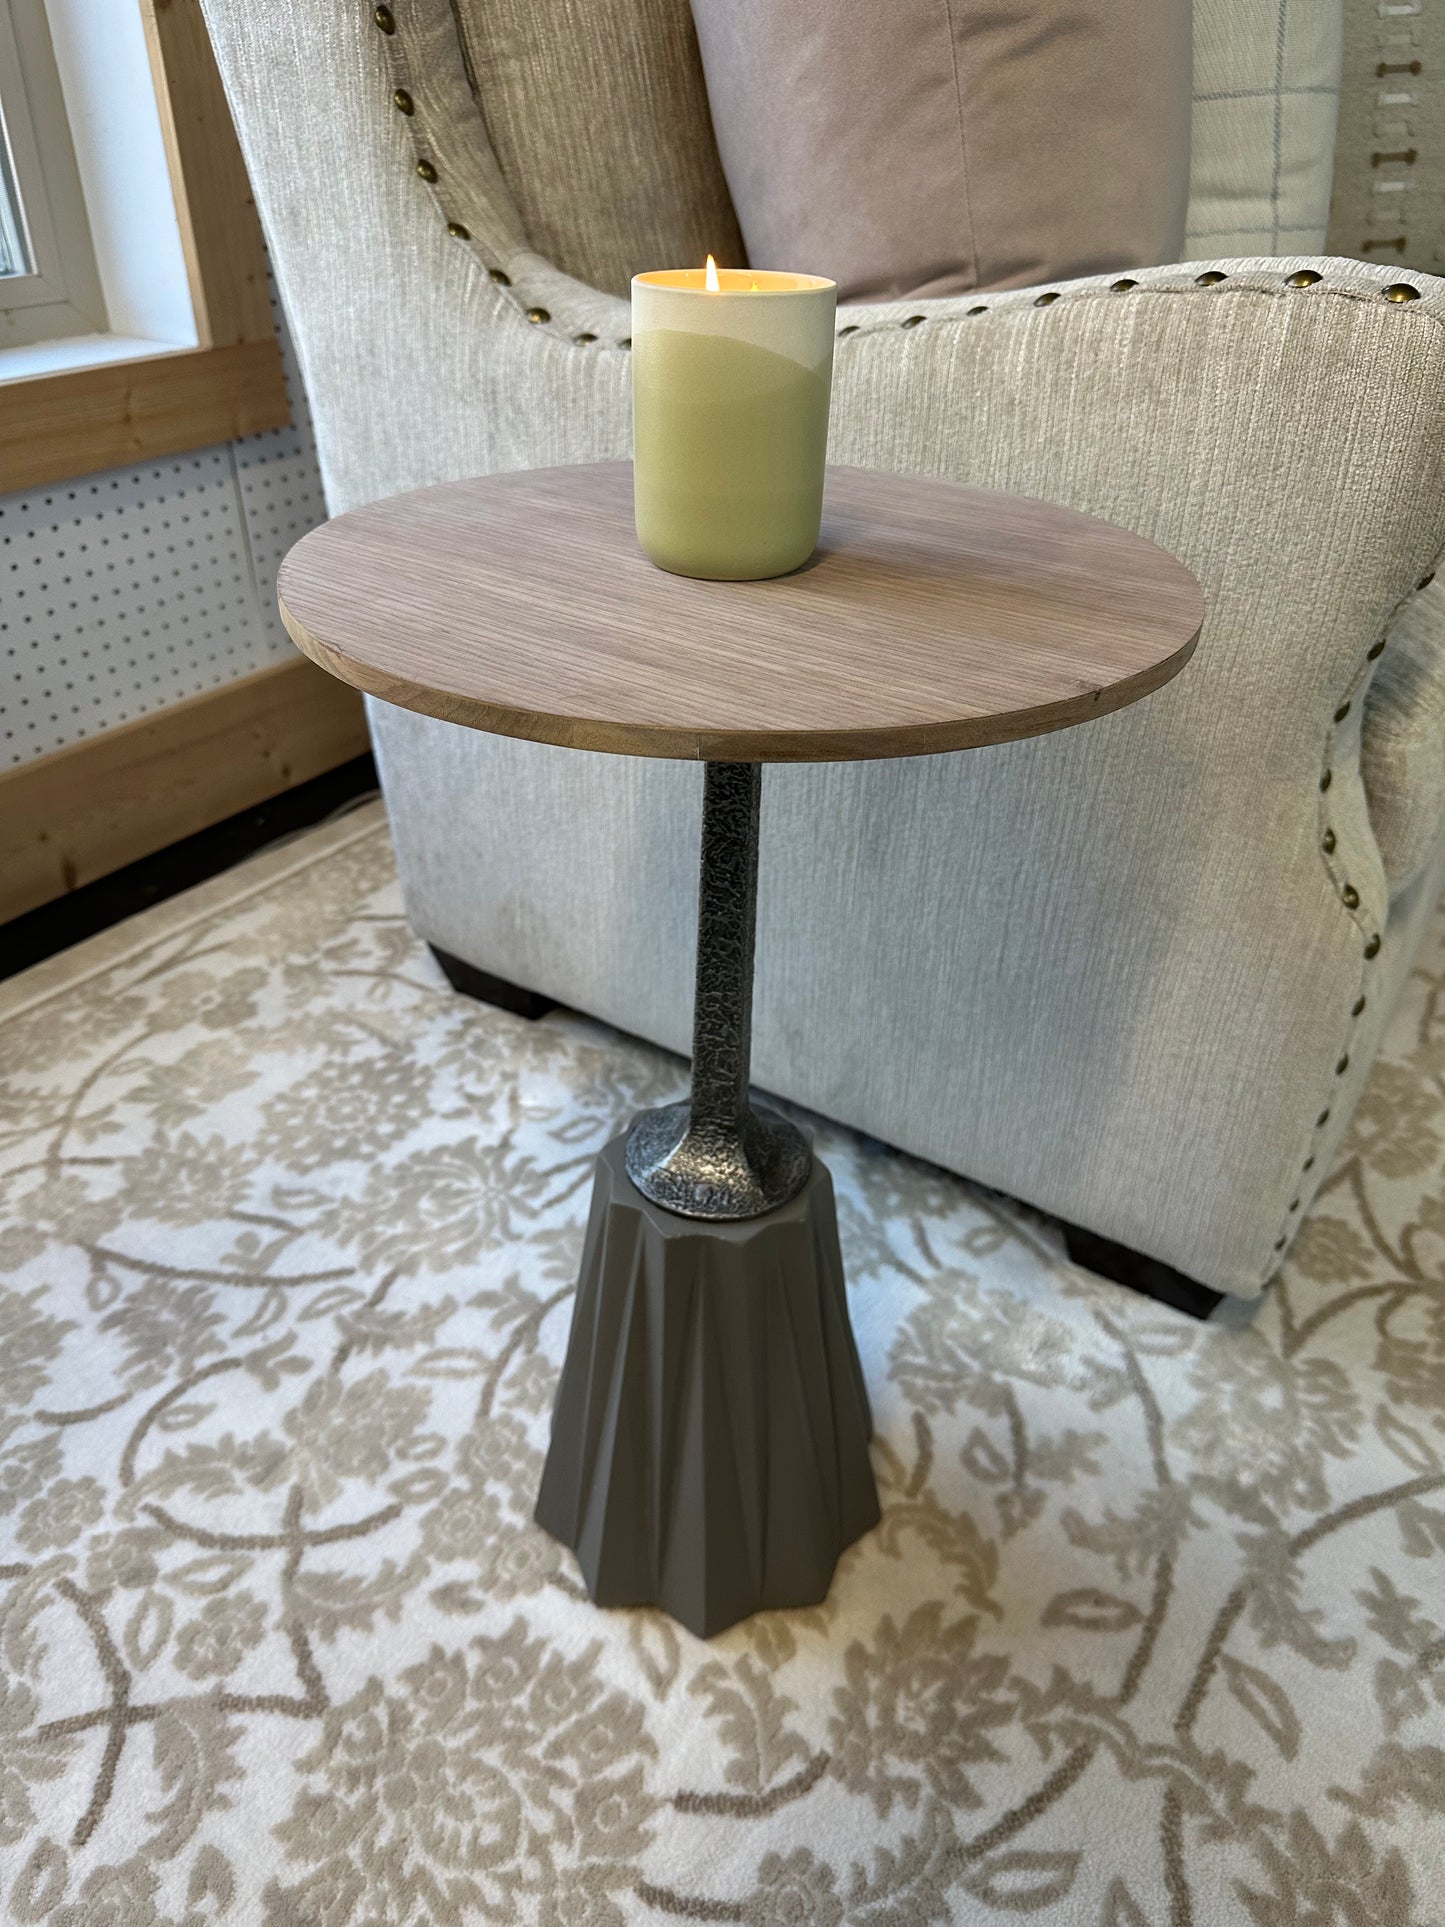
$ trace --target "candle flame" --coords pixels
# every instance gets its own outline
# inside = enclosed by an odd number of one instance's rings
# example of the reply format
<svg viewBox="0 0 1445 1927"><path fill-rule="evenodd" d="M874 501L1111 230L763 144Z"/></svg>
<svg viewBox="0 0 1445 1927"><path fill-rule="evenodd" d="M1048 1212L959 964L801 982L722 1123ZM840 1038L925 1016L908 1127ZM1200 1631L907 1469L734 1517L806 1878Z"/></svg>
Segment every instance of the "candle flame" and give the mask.
<svg viewBox="0 0 1445 1927"><path fill-rule="evenodd" d="M706 271L705 284L707 292L720 292L720 286L716 263L714 257L709 253L706 263Z"/></svg>

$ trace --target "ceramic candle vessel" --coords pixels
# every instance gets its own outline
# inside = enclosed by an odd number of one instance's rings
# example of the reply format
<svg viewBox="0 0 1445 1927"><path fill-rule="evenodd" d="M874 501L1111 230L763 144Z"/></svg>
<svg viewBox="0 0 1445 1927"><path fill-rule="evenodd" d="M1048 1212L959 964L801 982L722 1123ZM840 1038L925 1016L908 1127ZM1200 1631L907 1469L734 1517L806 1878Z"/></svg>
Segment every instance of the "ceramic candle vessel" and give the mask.
<svg viewBox="0 0 1445 1927"><path fill-rule="evenodd" d="M632 280L632 328L635 520L639 543L652 562L669 572L711 579L756 579L786 574L808 561L818 541L827 438L836 298L834 282L807 275L713 268L645 273Z"/></svg>

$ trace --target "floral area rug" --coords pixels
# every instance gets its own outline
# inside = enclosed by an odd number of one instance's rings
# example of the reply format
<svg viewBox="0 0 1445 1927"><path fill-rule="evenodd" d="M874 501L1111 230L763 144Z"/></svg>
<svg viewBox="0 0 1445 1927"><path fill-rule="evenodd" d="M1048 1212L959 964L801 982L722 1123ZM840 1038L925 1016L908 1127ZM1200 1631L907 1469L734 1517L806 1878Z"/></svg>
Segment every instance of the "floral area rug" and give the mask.
<svg viewBox="0 0 1445 1927"><path fill-rule="evenodd" d="M874 1405L883 1524L846 1556L822 1609L760 1616L705 1645L650 1611L594 1611L566 1555L530 1522L596 1151L636 1108L677 1094L678 1061L571 1016L531 1025L452 994L403 921L384 818L371 806L19 978L0 997L0 1914L49 1927L268 1922L273 1927L605 1927L679 1919L777 1927L903 1927L1026 1917L1090 1927L1418 1927L1445 1915L1445 924L1425 949L1342 1157L1263 1306L1202 1326L1072 1268L1053 1229L1013 1204L827 1125L817 1135L837 1183L853 1316Z"/></svg>

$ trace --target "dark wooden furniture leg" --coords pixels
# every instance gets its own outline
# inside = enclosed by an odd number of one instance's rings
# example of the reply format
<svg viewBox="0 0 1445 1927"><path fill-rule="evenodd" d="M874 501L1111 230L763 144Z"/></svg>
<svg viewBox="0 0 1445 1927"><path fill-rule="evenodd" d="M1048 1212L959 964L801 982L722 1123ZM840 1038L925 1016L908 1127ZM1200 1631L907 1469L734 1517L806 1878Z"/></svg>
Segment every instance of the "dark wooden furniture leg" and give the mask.
<svg viewBox="0 0 1445 1927"><path fill-rule="evenodd" d="M1080 1266L1197 1319L1205 1321L1223 1300L1224 1296L1159 1261L1080 1227L1064 1224L1063 1228L1069 1258Z"/></svg>
<svg viewBox="0 0 1445 1927"><path fill-rule="evenodd" d="M544 995L488 973L430 944L428 948L454 990L473 999L486 1002L530 1020L540 1019L558 1006L556 1002Z"/></svg>

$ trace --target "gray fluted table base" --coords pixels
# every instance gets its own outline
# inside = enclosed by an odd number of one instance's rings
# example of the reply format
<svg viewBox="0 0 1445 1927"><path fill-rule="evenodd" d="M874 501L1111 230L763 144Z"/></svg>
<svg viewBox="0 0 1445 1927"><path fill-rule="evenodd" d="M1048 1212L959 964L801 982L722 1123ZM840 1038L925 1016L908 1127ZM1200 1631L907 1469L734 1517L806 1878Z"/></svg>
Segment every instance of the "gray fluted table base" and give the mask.
<svg viewBox="0 0 1445 1927"><path fill-rule="evenodd" d="M601 1605L655 1604L704 1637L759 1609L816 1605L826 1594L840 1553L880 1517L869 1457L870 1412L848 1315L831 1180L792 1121L750 1103L748 1092L761 776L756 764L705 765L692 1080L687 1100L643 1115L600 1155L568 1350L554 1408L552 1436L536 1510L537 1522L576 1552L590 1595Z"/></svg>
<svg viewBox="0 0 1445 1927"><path fill-rule="evenodd" d="M689 1220L642 1197L626 1175L622 1137L600 1155L569 1347L556 1401L551 1442L536 1509L537 1522L576 1553L588 1591L599 1606L657 1605L704 1638L759 1610L814 1605L826 1597L840 1552L878 1521L879 1509L868 1452L872 1418L846 1306L831 1179L817 1159L797 1196L764 1217L715 1225Z"/></svg>

